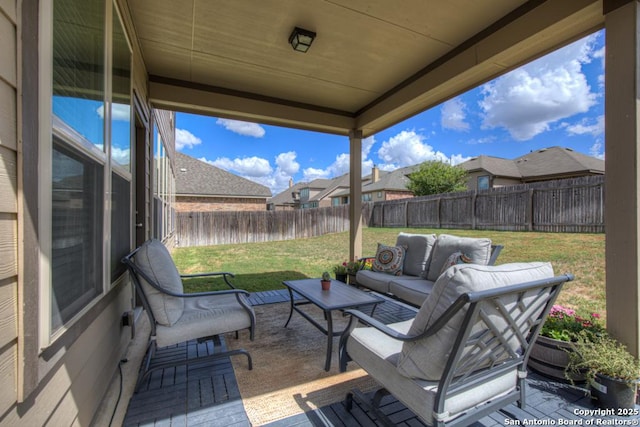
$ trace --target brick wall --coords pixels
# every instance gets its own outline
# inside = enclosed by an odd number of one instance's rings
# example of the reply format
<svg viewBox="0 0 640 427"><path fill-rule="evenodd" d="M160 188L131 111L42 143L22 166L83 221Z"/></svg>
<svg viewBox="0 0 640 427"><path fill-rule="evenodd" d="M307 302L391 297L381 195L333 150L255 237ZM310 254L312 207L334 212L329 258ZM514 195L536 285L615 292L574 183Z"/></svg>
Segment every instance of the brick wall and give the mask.
<svg viewBox="0 0 640 427"><path fill-rule="evenodd" d="M397 191L399 192L389 191L385 191L385 200L396 200L409 198L413 197L412 193L408 192L403 192Z"/></svg>
<svg viewBox="0 0 640 427"><path fill-rule="evenodd" d="M219 211L259 211L266 210L266 198L251 199L241 198L222 198L204 197L182 196L176 196L175 206L176 212L196 212Z"/></svg>

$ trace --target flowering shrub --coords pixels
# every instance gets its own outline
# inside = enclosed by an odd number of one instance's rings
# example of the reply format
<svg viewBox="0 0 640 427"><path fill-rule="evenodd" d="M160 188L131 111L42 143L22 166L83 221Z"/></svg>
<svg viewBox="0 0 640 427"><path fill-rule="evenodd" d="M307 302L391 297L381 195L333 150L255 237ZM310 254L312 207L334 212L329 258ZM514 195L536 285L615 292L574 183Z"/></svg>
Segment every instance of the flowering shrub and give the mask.
<svg viewBox="0 0 640 427"><path fill-rule="evenodd" d="M591 313L587 315L581 315L574 310L560 305L554 305L551 310L546 320L540 333L543 336L564 341L575 341L578 336L582 331L589 336L596 337L605 333L605 329L600 320L600 315L597 313Z"/></svg>
<svg viewBox="0 0 640 427"><path fill-rule="evenodd" d="M335 275L336 274L343 275L347 274L347 266L346 268L347 263L345 262L341 263L343 264L338 264L334 265L332 269Z"/></svg>
<svg viewBox="0 0 640 427"><path fill-rule="evenodd" d="M335 274L355 274L365 266L365 263L362 261L346 261L342 263L334 265L332 269Z"/></svg>

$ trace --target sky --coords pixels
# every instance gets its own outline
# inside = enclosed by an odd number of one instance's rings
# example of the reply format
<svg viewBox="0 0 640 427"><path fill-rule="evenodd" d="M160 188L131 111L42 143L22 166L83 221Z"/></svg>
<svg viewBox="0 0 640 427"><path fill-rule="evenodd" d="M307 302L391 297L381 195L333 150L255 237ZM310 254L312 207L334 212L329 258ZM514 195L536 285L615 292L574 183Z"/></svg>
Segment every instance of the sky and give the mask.
<svg viewBox="0 0 640 427"><path fill-rule="evenodd" d="M383 170L391 170L432 160L441 160L455 165L476 156L483 155L512 159L538 149L559 146L604 159L604 29L577 41L524 66L385 130L362 141L362 175L369 174L374 164ZM274 196L287 188L291 178L295 183L308 182L317 178L333 178L349 172L349 141L347 137L218 118L177 113L176 124L176 150L268 187Z"/></svg>

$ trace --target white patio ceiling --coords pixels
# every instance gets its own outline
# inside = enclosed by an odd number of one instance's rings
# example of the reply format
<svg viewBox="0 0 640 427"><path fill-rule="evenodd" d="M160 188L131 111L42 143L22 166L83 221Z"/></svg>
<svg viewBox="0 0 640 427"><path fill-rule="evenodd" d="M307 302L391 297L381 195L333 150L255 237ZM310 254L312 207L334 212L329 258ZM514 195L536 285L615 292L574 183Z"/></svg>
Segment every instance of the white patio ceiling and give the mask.
<svg viewBox="0 0 640 427"><path fill-rule="evenodd" d="M366 137L602 27L604 22L601 0L558 0L536 1L508 0L238 0L129 0L132 19L150 79L150 97L155 107L341 134L360 128ZM316 32L317 37L307 54L294 51L288 43L288 37L295 25Z"/></svg>

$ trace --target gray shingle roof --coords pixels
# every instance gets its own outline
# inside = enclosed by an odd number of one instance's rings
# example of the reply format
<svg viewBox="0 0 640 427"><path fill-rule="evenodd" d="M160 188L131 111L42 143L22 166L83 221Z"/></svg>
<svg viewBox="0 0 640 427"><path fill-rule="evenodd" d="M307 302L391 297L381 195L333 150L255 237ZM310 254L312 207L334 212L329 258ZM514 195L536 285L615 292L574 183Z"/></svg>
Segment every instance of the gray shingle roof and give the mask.
<svg viewBox="0 0 640 427"><path fill-rule="evenodd" d="M471 159L459 165L469 172L480 170L485 170L495 176L521 178L522 176L517 166L512 160L482 155Z"/></svg>
<svg viewBox="0 0 640 427"><path fill-rule="evenodd" d="M176 163L176 195L227 196L257 198L266 198L271 197L271 192L268 187L236 175L202 161L178 152L176 152L175 165Z"/></svg>
<svg viewBox="0 0 640 427"><path fill-rule="evenodd" d="M604 173L604 161L575 151L569 148L554 146L533 151L517 158L511 160L487 156L479 156L459 165L470 172L480 170L485 170L495 176L519 178L524 179L570 175L581 173L593 173L600 174Z"/></svg>

